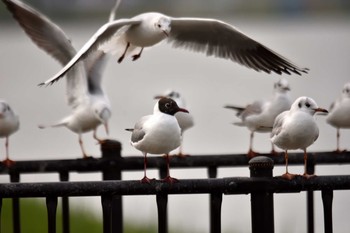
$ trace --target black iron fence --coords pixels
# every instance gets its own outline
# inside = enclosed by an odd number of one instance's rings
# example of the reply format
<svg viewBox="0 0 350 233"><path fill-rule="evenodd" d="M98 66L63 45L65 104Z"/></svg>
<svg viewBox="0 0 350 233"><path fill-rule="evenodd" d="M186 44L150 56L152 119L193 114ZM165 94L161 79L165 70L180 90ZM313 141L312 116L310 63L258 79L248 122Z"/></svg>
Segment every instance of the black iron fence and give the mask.
<svg viewBox="0 0 350 233"><path fill-rule="evenodd" d="M21 233L20 214L20 198L33 197L42 197L46 199L48 218L48 233L56 233L56 223L57 199L62 197L63 233L70 233L69 212L69 197L78 196L100 196L103 215L103 233L123 233L122 195L155 195L158 214L158 233L168 232L167 211L168 195L177 194L196 194L203 193L210 194L210 217L209 226L212 233L221 232L221 211L223 195L251 194L251 221L253 233L265 233L274 232L274 214L273 195L277 193L307 192L307 233L314 233L314 204L313 191L321 191L324 211L324 232L328 233L333 232L332 205L333 199L333 190L350 190L350 175L336 176L320 176L309 179L298 177L290 181L277 177L272 176L273 166L278 165L284 165L284 156L259 156L249 161L246 155L219 155L191 156L184 158L174 157L171 161L171 168L206 168L208 172L208 179L181 179L179 183L170 184L159 181L153 181L149 184L144 184L139 181L131 181L121 180L122 171L143 170L143 157L121 157L121 144L116 141L108 141L101 146L102 158L96 159L54 160L30 161L18 161L11 167L0 166L0 174L10 175L10 183L0 184L0 214L3 198L12 198L13 224L14 233ZM308 157L308 172L313 173L316 165L329 164L350 164L350 153L346 152L338 154L327 152L320 153L310 153ZM32 183L20 183L20 175L31 173L59 173L60 182ZM216 178L218 167L250 167L250 177ZM104 181L84 182L69 182L69 176L70 172L102 172ZM166 160L161 156L148 158L148 168L154 168L159 169L160 177L166 177ZM303 153L289 154L289 165L303 165Z"/></svg>

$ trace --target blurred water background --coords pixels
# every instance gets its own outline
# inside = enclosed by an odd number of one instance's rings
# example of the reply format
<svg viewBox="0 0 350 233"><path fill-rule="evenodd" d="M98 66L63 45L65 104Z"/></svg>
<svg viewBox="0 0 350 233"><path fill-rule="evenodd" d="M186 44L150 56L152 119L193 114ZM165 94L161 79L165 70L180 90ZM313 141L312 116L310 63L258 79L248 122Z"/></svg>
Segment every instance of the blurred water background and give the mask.
<svg viewBox="0 0 350 233"><path fill-rule="evenodd" d="M176 50L164 43L144 51L137 63L127 59L119 65L116 58L112 57L105 71L104 85L112 104L113 115L110 124L110 138L118 140L123 144L122 155L142 155L129 145L130 134L123 129L133 126L141 116L152 113L155 101L153 97L169 88L180 91L186 99L188 108L195 118L195 127L187 131L184 138L184 150L194 156L199 154L244 153L248 150L249 131L244 128L235 127L231 123L237 120L232 111L222 108L226 104L238 104L245 105L255 100L271 97L273 84L281 76L272 74L259 73L228 61L213 58L183 50ZM281 1L274 0L256 1L231 1L227 0L213 1L157 1L125 0L120 7L120 17L128 17L147 11L157 11L174 16L192 16L217 18L234 25L252 37L303 67L311 68L309 74L301 77L296 75L286 76L292 88L291 95L293 99L305 95L314 98L320 107L328 108L332 101L338 97L344 84L349 81L350 41L350 18L348 1ZM49 78L61 68L57 62L34 45L7 11L4 5L0 3L0 98L6 99L20 116L21 129L10 138L10 157L15 160L58 159L73 159L81 156L77 135L64 128L39 130L37 124L55 122L70 113L65 100L65 83L63 79L52 87L40 88L36 85ZM34 0L25 2L35 6L61 26L70 37L76 48L80 48L86 41L108 18L109 9L113 4L112 0L98 1L54 1ZM176 195L169 197L169 223L171 228L188 232L208 232L208 195ZM305 194L275 194L275 232L306 232L306 219ZM222 223L224 232L250 232L250 197L246 195L231 195L223 198ZM126 221L133 221L137 224L156 224L156 205L154 196L124 197L124 211ZM348 191L334 192L334 232L347 232L350 226L347 215L350 204ZM317 119L320 129L319 139L310 147L308 151L330 151L336 148L336 130L325 123L325 117L318 115ZM100 200L96 198L72 198L74 206L85 209L100 218ZM206 169L185 170L172 168L172 176L179 178L206 178ZM349 166L324 166L316 168L316 175L349 174ZM316 232L323 232L323 214L320 195L317 191L315 195ZM268 152L270 148L268 134L256 134L254 148L259 152ZM249 176L249 168L219 169L218 177L237 176ZM99 147L89 134L84 134L85 149L93 156L100 156ZM58 174L48 175L25 175L21 178L25 182L58 180ZM98 174L72 174L72 180L100 180L102 175ZM342 130L341 147L350 149L350 131ZM123 179L141 179L141 172L123 172ZM291 172L302 173L303 167L291 167ZM274 168L274 175L282 175L283 167ZM0 149L3 158L5 150L1 140ZM0 182L8 182L8 177L0 176ZM157 172L150 170L150 176L158 176ZM99 134L104 137L104 132L100 129Z"/></svg>

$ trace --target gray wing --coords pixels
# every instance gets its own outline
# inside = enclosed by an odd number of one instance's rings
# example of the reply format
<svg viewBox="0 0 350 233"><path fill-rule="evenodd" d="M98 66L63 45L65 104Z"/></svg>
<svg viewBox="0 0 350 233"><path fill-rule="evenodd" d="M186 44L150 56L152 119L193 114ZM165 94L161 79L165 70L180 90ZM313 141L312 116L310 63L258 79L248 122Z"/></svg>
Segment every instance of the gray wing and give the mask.
<svg viewBox="0 0 350 233"><path fill-rule="evenodd" d="M120 19L115 21L109 22L100 27L97 31L85 44L75 55L61 70L51 78L44 82L38 85L47 85L52 84L56 82L66 74L76 63L85 58L93 51L94 51L104 42L110 39L118 30L124 26L138 24L142 21L139 20L129 19Z"/></svg>
<svg viewBox="0 0 350 233"><path fill-rule="evenodd" d="M144 123L152 116L150 115L149 115L142 117L135 125L133 131L132 130L131 141L134 143L138 142L143 139L146 133L143 128Z"/></svg>
<svg viewBox="0 0 350 233"><path fill-rule="evenodd" d="M213 56L231 60L252 69L259 71L263 71L267 73L274 72L278 74L284 73L289 74L292 72L301 75L301 72L307 73L308 69L299 67L280 55L244 34L232 26L224 22L212 19L190 18L172 18L170 36L169 34L168 42L172 43L174 47L181 47L198 52L202 52L209 56Z"/></svg>
<svg viewBox="0 0 350 233"><path fill-rule="evenodd" d="M47 17L38 11L19 1L15 0L6 0L4 2L11 13L29 37L38 47L46 52L61 63L63 65L65 64L75 55L76 51L72 45L68 37L61 28L54 23ZM87 83L85 69L84 65L82 63L77 65L67 73L67 96L68 104L74 108L81 102L85 101L85 97L87 93Z"/></svg>
<svg viewBox="0 0 350 233"><path fill-rule="evenodd" d="M107 62L109 59L109 55L102 51L98 50L94 50L85 60L86 72L87 74L88 90L90 94L102 94L104 93L102 88L101 85L102 78L102 74L105 69ZM110 13L109 19L109 23L115 20L117 10L121 2L121 0L116 0L115 4L112 9Z"/></svg>
<svg viewBox="0 0 350 233"><path fill-rule="evenodd" d="M76 52L65 33L56 25L52 21L42 14L36 10L25 4L19 1L15 0L3 0L9 10L20 25L26 33L36 45L48 53L53 57L59 61L62 65L66 64L74 55Z"/></svg>
<svg viewBox="0 0 350 233"><path fill-rule="evenodd" d="M245 109L244 110L241 114L241 118L244 120L245 118L249 116L254 115L260 114L263 110L262 107L264 103L261 101L256 101L251 104L247 105Z"/></svg>
<svg viewBox="0 0 350 233"><path fill-rule="evenodd" d="M279 134L280 133L282 129L283 123L285 117L288 113L290 111L285 111L281 113L275 118L275 119L272 131L271 136L272 137Z"/></svg>

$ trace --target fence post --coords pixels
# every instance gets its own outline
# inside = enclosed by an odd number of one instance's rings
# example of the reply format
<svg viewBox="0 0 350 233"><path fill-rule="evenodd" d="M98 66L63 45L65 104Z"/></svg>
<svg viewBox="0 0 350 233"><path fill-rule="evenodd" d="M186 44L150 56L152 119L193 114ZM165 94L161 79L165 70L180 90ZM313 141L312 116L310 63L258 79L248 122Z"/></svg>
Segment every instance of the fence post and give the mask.
<svg viewBox="0 0 350 233"><path fill-rule="evenodd" d="M121 169L118 162L122 159L121 152L122 146L120 142L113 140L105 140L101 145L102 159L111 159L111 165L103 169L103 180L121 180L122 178ZM113 195L111 205L111 223L112 233L123 233L123 224L122 201L122 195Z"/></svg>
<svg viewBox="0 0 350 233"><path fill-rule="evenodd" d="M49 196L47 197L46 198L47 213L48 219L48 233L56 233L56 221L57 203L57 197Z"/></svg>
<svg viewBox="0 0 350 233"><path fill-rule="evenodd" d="M310 190L309 189L306 193L307 197L307 232L310 233L314 233L314 191ZM314 155L312 156L308 156L307 167L307 173L310 174L314 174L315 170L315 166Z"/></svg>
<svg viewBox="0 0 350 233"><path fill-rule="evenodd" d="M218 192L214 193L210 193L210 232L213 233L220 233L221 231L221 217L222 197L222 193ZM208 172L209 178L216 178L217 176L217 167L212 166L208 168Z"/></svg>
<svg viewBox="0 0 350 233"><path fill-rule="evenodd" d="M167 209L168 201L168 194L162 193L160 193L156 195L157 210L158 218L158 233L167 233L168 231L168 213ZM160 178L162 178L166 177L167 173L167 169L166 166L161 166L159 169L159 174Z"/></svg>
<svg viewBox="0 0 350 233"><path fill-rule="evenodd" d="M67 196L63 196L62 199L62 232L65 233L70 233L70 222L69 203L69 197ZM69 172L67 171L63 171L59 173L60 181L69 181Z"/></svg>
<svg viewBox="0 0 350 233"><path fill-rule="evenodd" d="M2 227L1 221L2 211L2 200L3 200L0 196L0 233L1 233L2 229L1 231Z"/></svg>
<svg viewBox="0 0 350 233"><path fill-rule="evenodd" d="M325 233L332 233L333 231L333 219L332 214L333 196L333 190L322 190L321 193L322 193L322 197L324 213L324 225Z"/></svg>
<svg viewBox="0 0 350 233"><path fill-rule="evenodd" d="M18 198L12 198L12 204L13 214L12 212L13 218L13 232L15 233L19 233L21 232L20 219L20 199ZM18 183L20 180L20 174L17 172L11 172L10 175L10 182L13 183Z"/></svg>
<svg viewBox="0 0 350 233"><path fill-rule="evenodd" d="M267 192L261 191L263 192L251 192L251 203L252 233L274 233L274 212L273 197L273 193ZM250 175L252 177L272 177L273 169L274 164L272 159L265 156L259 156L254 158L249 161Z"/></svg>

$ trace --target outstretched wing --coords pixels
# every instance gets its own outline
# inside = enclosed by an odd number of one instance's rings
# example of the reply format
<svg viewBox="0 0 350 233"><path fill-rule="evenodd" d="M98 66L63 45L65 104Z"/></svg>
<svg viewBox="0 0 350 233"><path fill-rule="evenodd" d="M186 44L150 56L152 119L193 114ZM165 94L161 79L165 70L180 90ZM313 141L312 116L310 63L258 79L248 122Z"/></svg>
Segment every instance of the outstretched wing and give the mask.
<svg viewBox="0 0 350 233"><path fill-rule="evenodd" d="M115 21L109 22L100 27L97 31L74 56L58 73L48 80L38 85L47 85L52 84L56 82L66 74L76 63L85 58L88 54L97 49L103 43L110 39L118 30L124 26L138 24L142 21L138 20L130 19L120 19Z"/></svg>
<svg viewBox="0 0 350 233"><path fill-rule="evenodd" d="M209 56L213 56L231 60L252 69L259 71L263 71L267 73L274 72L278 74L284 73L289 74L292 72L300 75L302 73L307 73L308 69L299 67L287 59L258 42L252 39L232 26L224 22L212 19L190 18L172 18L170 36L169 34L168 42L172 43L174 47L181 47L198 52L202 52Z"/></svg>

